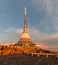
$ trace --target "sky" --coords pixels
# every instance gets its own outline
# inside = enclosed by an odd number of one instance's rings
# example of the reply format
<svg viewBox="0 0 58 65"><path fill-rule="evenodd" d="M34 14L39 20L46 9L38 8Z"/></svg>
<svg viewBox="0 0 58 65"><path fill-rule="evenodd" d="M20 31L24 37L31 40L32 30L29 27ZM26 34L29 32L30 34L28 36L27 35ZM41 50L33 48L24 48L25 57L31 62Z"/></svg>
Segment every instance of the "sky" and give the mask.
<svg viewBox="0 0 58 65"><path fill-rule="evenodd" d="M58 0L0 0L0 44L5 44L16 43L20 37L21 34L23 30L24 22L24 8L26 5L27 13L27 23L28 31L31 37L35 43L45 47L48 48L56 50L58 49Z"/></svg>

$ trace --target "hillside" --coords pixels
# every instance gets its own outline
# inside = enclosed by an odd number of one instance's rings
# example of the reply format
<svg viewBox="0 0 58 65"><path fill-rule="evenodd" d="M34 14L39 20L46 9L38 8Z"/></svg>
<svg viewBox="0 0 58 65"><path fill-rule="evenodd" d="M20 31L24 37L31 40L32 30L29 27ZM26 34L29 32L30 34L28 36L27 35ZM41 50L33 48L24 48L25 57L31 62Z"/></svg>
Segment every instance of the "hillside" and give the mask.
<svg viewBox="0 0 58 65"><path fill-rule="evenodd" d="M38 57L38 56L25 55L21 54L23 55L12 55L4 56L0 56L0 65L58 65L58 59L56 58L49 57L41 56Z"/></svg>

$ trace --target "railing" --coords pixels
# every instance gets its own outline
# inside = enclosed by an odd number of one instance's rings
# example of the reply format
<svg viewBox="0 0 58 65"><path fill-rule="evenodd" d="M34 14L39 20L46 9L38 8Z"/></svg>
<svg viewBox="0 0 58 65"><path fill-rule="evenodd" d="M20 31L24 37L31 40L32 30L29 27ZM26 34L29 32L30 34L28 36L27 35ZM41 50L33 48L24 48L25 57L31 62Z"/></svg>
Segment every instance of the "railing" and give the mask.
<svg viewBox="0 0 58 65"><path fill-rule="evenodd" d="M35 55L38 56L47 56L45 57L53 56L58 58L58 54L52 53L33 53L25 52L25 54L29 55L29 54L33 56Z"/></svg>

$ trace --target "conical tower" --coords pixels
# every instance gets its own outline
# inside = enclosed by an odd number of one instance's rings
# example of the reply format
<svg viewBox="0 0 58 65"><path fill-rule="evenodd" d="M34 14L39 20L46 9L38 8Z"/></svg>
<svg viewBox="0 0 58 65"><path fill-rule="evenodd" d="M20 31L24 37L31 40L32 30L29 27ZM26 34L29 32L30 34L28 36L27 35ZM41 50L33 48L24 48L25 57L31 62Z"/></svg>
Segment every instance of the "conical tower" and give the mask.
<svg viewBox="0 0 58 65"><path fill-rule="evenodd" d="M20 45L20 44L24 46L28 45L26 46L28 46L32 45L30 46L34 46L33 42L29 35L27 28L26 15L26 6L24 9L24 29L22 34L18 42L16 43Z"/></svg>

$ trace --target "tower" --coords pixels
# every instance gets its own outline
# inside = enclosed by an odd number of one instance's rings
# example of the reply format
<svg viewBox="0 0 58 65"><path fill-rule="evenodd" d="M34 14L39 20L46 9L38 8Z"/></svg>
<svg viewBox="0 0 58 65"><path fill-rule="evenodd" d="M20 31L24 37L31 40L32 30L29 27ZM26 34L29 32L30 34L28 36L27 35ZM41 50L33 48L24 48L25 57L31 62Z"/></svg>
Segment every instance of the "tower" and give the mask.
<svg viewBox="0 0 58 65"><path fill-rule="evenodd" d="M26 6L24 9L24 29L22 34L20 38L17 43L19 45L23 47L30 47L30 46L32 47L36 44L33 44L33 42L30 36L29 35L27 28L27 24L26 17Z"/></svg>

